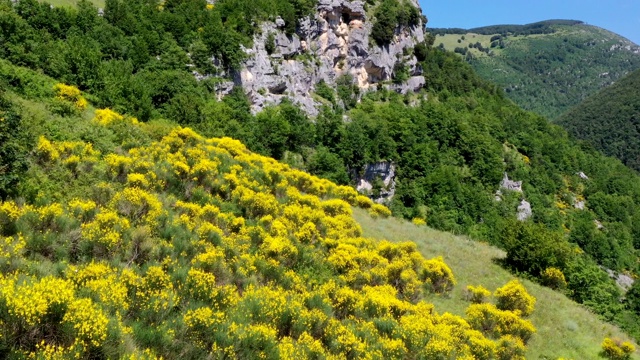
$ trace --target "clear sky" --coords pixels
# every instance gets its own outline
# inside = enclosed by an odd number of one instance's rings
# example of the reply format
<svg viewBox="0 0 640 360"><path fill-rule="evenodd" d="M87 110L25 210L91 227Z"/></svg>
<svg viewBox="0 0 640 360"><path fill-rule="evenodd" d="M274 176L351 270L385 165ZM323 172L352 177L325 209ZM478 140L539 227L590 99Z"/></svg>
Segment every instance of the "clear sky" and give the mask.
<svg viewBox="0 0 640 360"><path fill-rule="evenodd" d="M419 0L421 6L429 21L427 26L436 28L447 27L470 28L490 25L505 24L523 24L552 19L565 19L578 20L613 31L640 45L640 0Z"/></svg>

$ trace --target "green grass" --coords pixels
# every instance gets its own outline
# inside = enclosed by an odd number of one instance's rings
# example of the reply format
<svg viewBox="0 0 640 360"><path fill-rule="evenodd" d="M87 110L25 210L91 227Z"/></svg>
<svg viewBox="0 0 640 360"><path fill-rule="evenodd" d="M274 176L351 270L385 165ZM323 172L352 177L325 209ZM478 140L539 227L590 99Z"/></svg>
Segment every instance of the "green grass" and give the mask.
<svg viewBox="0 0 640 360"><path fill-rule="evenodd" d="M490 48L490 40L493 35L485 35L470 33L464 34L466 35L452 34L437 35L435 40L434 45L438 47L441 42L443 44L445 49L449 51L454 51L455 48L459 47L466 48L476 57L481 57L488 56L487 54L475 48L469 48L469 43L475 44L479 41L484 48ZM500 49L494 48L493 51L496 52ZM462 36L464 36L465 40L462 40ZM461 42L457 43L459 39Z"/></svg>
<svg viewBox="0 0 640 360"><path fill-rule="evenodd" d="M52 4L50 5L59 6L71 6L75 7L79 1L80 0L46 0L46 2ZM96 7L100 8L104 8L105 2L105 0L90 0Z"/></svg>
<svg viewBox="0 0 640 360"><path fill-rule="evenodd" d="M448 312L462 316L469 303L462 299L463 290L468 285L481 285L493 291L515 277L493 261L504 256L504 252L492 246L428 228L416 226L409 222L393 218L385 219L373 219L363 210L354 208L354 217L361 224L365 237L384 239L391 241L414 241L424 256L428 258L443 256L447 264L452 268L458 283L449 297L433 296L426 300L434 303L438 312ZM523 279L526 288L537 298L536 309L530 318L538 331L529 343L527 355L527 359L557 359L561 357L568 359L603 359L597 355L604 337L614 337L628 339L618 328L601 320L587 309L569 299L560 293ZM636 354L631 358L638 360L640 356Z"/></svg>

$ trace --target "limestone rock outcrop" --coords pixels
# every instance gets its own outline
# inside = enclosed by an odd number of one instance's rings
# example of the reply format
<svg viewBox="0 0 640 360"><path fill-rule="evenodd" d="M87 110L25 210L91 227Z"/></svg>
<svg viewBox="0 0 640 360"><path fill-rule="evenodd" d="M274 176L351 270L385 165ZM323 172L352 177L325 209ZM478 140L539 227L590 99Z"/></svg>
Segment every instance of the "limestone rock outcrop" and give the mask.
<svg viewBox="0 0 640 360"><path fill-rule="evenodd" d="M234 83L243 87L250 98L254 111L258 113L264 106L280 103L286 96L312 116L317 115L319 103L312 96L317 83L322 80L330 86L334 86L338 78L343 75L351 75L361 90L365 91L391 79L397 64L401 64L409 70L410 78L406 83L390 87L401 93L419 90L426 83L414 54L406 51L424 40L424 23L411 27L396 27L394 39L388 45L380 46L370 40L372 25L364 9L364 2L359 0L319 0L315 14L300 20L295 33L287 35L283 29L285 24L282 19L261 24L251 48L244 48L248 58L234 77Z"/></svg>
<svg viewBox="0 0 640 360"><path fill-rule="evenodd" d="M378 203L389 203L393 198L395 194L395 175L396 165L391 162L382 161L377 163L368 164L364 167L362 175L357 176L357 182L358 184L356 188L359 192L368 196L374 201Z"/></svg>

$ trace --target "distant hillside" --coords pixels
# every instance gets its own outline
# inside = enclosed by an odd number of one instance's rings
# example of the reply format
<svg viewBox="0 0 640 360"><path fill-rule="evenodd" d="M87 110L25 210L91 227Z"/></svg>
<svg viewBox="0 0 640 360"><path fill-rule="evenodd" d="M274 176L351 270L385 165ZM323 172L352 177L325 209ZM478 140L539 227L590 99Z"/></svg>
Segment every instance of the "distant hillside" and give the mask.
<svg viewBox="0 0 640 360"><path fill-rule="evenodd" d="M427 30L435 35L443 35L447 34L464 35L471 33L483 35L491 35L500 34L504 36L511 35L517 35L547 34L557 32L553 25L566 25L568 26L584 24L584 22L576 20L548 20L544 21L522 25L513 24L497 25L493 25L468 29L456 28L431 28Z"/></svg>
<svg viewBox="0 0 640 360"><path fill-rule="evenodd" d="M498 25L466 30L460 29L428 29L435 37L435 45L462 54L481 77L496 83L503 87L510 98L523 108L534 111L553 120L575 105L634 70L640 68L640 48L629 40L606 30L574 20L551 20L525 25Z"/></svg>
<svg viewBox="0 0 640 360"><path fill-rule="evenodd" d="M636 71L613 85L592 96L560 117L558 121L573 135L590 143L595 147L608 155L617 157L629 167L640 170L640 95L638 91L640 87L640 71Z"/></svg>

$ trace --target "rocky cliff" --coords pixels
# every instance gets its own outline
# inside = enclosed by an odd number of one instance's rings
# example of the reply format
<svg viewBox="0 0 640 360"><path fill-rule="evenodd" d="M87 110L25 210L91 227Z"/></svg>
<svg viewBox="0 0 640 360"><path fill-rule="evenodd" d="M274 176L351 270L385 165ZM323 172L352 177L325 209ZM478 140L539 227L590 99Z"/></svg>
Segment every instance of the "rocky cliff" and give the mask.
<svg viewBox="0 0 640 360"><path fill-rule="evenodd" d="M421 88L426 82L411 49L424 40L424 25L421 20L418 25L409 27L397 26L391 43L380 46L370 39L373 22L365 9L365 3L361 1L335 0L320 0L314 15L300 20L295 32L289 36L284 30L285 24L279 17L275 22L262 23L251 48L244 49L248 56L241 70L235 75L234 83L243 87L248 95L256 112L268 105L280 103L286 96L312 116L317 114L320 103L313 95L316 86L321 80L331 86L336 84L336 80L343 75L351 75L361 90L377 88L378 83L404 93ZM402 84L388 84L394 75L394 70L399 63L408 70L410 77ZM413 6L418 7L417 2L412 2Z"/></svg>

